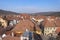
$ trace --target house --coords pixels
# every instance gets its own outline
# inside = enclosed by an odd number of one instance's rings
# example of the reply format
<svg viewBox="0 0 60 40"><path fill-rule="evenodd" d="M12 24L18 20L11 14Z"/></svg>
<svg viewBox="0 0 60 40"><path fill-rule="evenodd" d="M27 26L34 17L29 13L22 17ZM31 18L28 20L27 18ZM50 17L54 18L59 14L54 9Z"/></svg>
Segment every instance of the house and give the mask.
<svg viewBox="0 0 60 40"><path fill-rule="evenodd" d="M22 35L21 34L25 32L26 29L29 29L29 31L33 31L34 29L33 30L34 26L34 22L33 24L30 20L20 20L20 21L12 30L13 33L17 35L16 36ZM18 35L18 34L19 34L19 35Z"/></svg>
<svg viewBox="0 0 60 40"><path fill-rule="evenodd" d="M46 16L42 15L38 15L33 18L37 19L46 19Z"/></svg>
<svg viewBox="0 0 60 40"><path fill-rule="evenodd" d="M42 33L40 32L40 28L38 26L34 26L36 25L30 20L20 20L20 21L12 30L12 31L14 34L14 35L18 36L22 35L25 31L27 29L29 29L29 31L34 32L34 28L37 30L35 32L38 34Z"/></svg>
<svg viewBox="0 0 60 40"><path fill-rule="evenodd" d="M12 26L15 25L20 22L20 18L16 16L20 16L18 15L7 15L6 18L8 22L8 26Z"/></svg>
<svg viewBox="0 0 60 40"><path fill-rule="evenodd" d="M44 35L50 36L48 35L53 34L57 32L55 32L57 28L58 27L44 27Z"/></svg>
<svg viewBox="0 0 60 40"><path fill-rule="evenodd" d="M31 21L33 22L35 27L34 26L34 30L37 34L41 34L42 32L40 31L42 31L39 26L40 24L43 20L39 20L39 21L32 17Z"/></svg>
<svg viewBox="0 0 60 40"><path fill-rule="evenodd" d="M59 18L55 20L56 26L59 27L60 27L60 19Z"/></svg>
<svg viewBox="0 0 60 40"><path fill-rule="evenodd" d="M60 27L57 27L56 31L57 35L60 31Z"/></svg>
<svg viewBox="0 0 60 40"><path fill-rule="evenodd" d="M39 19L35 19L34 17L30 19L36 23L36 24L40 25L40 21L41 22L45 20L43 18Z"/></svg>
<svg viewBox="0 0 60 40"><path fill-rule="evenodd" d="M34 29L37 34L42 34L42 30L39 25L44 21L44 19L40 19L38 20L32 17L31 21L32 19L32 21L35 25ZM38 31L37 32L37 30L38 30Z"/></svg>
<svg viewBox="0 0 60 40"><path fill-rule="evenodd" d="M2 27L3 26L5 29L7 26L7 21L0 17L0 22Z"/></svg>
<svg viewBox="0 0 60 40"><path fill-rule="evenodd" d="M57 28L55 21L55 17L54 16L52 17L51 16L47 17L47 18L44 22L44 35L47 35L54 34Z"/></svg>
<svg viewBox="0 0 60 40"><path fill-rule="evenodd" d="M29 20L30 19L30 15L26 13L22 13L24 14L20 14L21 19L28 19Z"/></svg>
<svg viewBox="0 0 60 40"><path fill-rule="evenodd" d="M20 36L21 38L21 40L33 40L33 32L30 32L27 28L26 31Z"/></svg>
<svg viewBox="0 0 60 40"><path fill-rule="evenodd" d="M13 26L20 22L20 20L13 20L15 19L11 20L10 19L9 26Z"/></svg>
<svg viewBox="0 0 60 40"><path fill-rule="evenodd" d="M8 20L20 20L20 18L21 20L20 15L7 15L6 18Z"/></svg>
<svg viewBox="0 0 60 40"><path fill-rule="evenodd" d="M36 32L40 34L44 33L44 27L43 22L45 21L46 17L47 16L43 16L37 15L39 16L32 17L32 19L31 19L33 23L38 27L35 27L40 29L39 32Z"/></svg>

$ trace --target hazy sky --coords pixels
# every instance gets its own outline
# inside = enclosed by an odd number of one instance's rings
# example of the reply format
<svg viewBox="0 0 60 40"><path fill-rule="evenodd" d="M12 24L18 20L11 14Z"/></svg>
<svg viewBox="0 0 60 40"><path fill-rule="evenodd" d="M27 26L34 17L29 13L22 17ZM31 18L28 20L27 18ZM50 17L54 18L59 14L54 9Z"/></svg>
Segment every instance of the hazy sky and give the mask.
<svg viewBox="0 0 60 40"><path fill-rule="evenodd" d="M60 11L60 0L0 0L0 9L11 11L20 12L24 13L25 12L29 13L36 12L40 12L53 11Z"/></svg>

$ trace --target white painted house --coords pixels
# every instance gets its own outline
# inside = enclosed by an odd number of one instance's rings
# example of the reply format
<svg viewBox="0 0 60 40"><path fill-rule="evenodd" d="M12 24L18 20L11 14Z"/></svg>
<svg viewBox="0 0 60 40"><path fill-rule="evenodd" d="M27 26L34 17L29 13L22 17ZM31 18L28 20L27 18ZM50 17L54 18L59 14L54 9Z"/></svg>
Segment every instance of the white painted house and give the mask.
<svg viewBox="0 0 60 40"><path fill-rule="evenodd" d="M44 30L44 35L47 35L54 34L57 28L58 27L45 27Z"/></svg>
<svg viewBox="0 0 60 40"><path fill-rule="evenodd" d="M55 19L53 18L48 17L45 21L44 30L44 35L46 35L50 36L51 34L56 35L56 32L55 32L57 28L56 26Z"/></svg>

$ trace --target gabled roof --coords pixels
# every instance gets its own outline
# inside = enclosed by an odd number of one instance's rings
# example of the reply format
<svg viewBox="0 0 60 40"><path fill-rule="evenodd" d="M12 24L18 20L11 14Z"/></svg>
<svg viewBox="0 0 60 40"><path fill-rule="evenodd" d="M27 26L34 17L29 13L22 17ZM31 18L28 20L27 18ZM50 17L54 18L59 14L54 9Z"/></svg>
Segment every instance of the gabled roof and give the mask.
<svg viewBox="0 0 60 40"><path fill-rule="evenodd" d="M58 28L59 26L60 28L60 19L56 19L58 20L55 20L55 22Z"/></svg>
<svg viewBox="0 0 60 40"><path fill-rule="evenodd" d="M56 19L56 17L54 16L48 16L44 22L45 27L59 27L60 25L60 19Z"/></svg>
<svg viewBox="0 0 60 40"><path fill-rule="evenodd" d="M45 16L38 15L33 18L37 19L45 19L47 17Z"/></svg>
<svg viewBox="0 0 60 40"><path fill-rule="evenodd" d="M15 15L11 16L13 15L9 15L5 17L7 18L5 19L10 20L15 20L13 19L17 20L20 20L20 17L14 16Z"/></svg>
<svg viewBox="0 0 60 40"><path fill-rule="evenodd" d="M56 32L57 33L59 33L60 31L60 27L57 27Z"/></svg>
<svg viewBox="0 0 60 40"><path fill-rule="evenodd" d="M34 24L35 23L33 23L29 20L20 20L20 24L19 22L12 31L17 32L23 32L27 29L31 31L33 30Z"/></svg>
<svg viewBox="0 0 60 40"><path fill-rule="evenodd" d="M56 27L55 21L53 21L45 20L44 22L44 26L47 27Z"/></svg>
<svg viewBox="0 0 60 40"><path fill-rule="evenodd" d="M30 19L30 15L25 13L24 15L24 13L19 15L25 19Z"/></svg>
<svg viewBox="0 0 60 40"><path fill-rule="evenodd" d="M50 19L55 19L57 17L55 16L50 16Z"/></svg>

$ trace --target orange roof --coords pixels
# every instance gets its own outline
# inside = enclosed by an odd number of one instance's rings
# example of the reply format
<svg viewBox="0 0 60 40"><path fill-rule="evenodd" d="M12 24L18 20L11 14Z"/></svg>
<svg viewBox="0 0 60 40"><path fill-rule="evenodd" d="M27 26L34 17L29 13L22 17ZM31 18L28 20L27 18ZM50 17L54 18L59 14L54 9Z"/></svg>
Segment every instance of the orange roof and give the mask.
<svg viewBox="0 0 60 40"><path fill-rule="evenodd" d="M17 20L21 19L18 17L13 15L12 17L12 15L8 15L7 17L6 15L7 20L13 20L13 19Z"/></svg>
<svg viewBox="0 0 60 40"><path fill-rule="evenodd" d="M34 24L29 20L20 20L20 24L19 22L12 31L17 32L24 32L26 29L33 30Z"/></svg>
<svg viewBox="0 0 60 40"><path fill-rule="evenodd" d="M30 15L28 14L20 14L21 18L23 16L24 19L30 19Z"/></svg>
<svg viewBox="0 0 60 40"><path fill-rule="evenodd" d="M44 19L47 17L45 16L38 15L33 18L40 19L42 19L40 18Z"/></svg>
<svg viewBox="0 0 60 40"><path fill-rule="evenodd" d="M58 20L55 20L57 27L60 27L60 19L56 19Z"/></svg>
<svg viewBox="0 0 60 40"><path fill-rule="evenodd" d="M56 27L55 21L53 21L45 20L44 22L44 26L47 27Z"/></svg>
<svg viewBox="0 0 60 40"><path fill-rule="evenodd" d="M49 21L46 17L46 20L44 22L45 27L59 27L60 25L60 20L58 18L57 21L55 16L49 16ZM51 20L52 19L54 20Z"/></svg>
<svg viewBox="0 0 60 40"><path fill-rule="evenodd" d="M60 31L60 27L57 27L56 32L57 33L59 33Z"/></svg>
<svg viewBox="0 0 60 40"><path fill-rule="evenodd" d="M50 16L50 19L56 19L56 17L54 16Z"/></svg>
<svg viewBox="0 0 60 40"><path fill-rule="evenodd" d="M0 16L0 18L2 17L4 16Z"/></svg>

